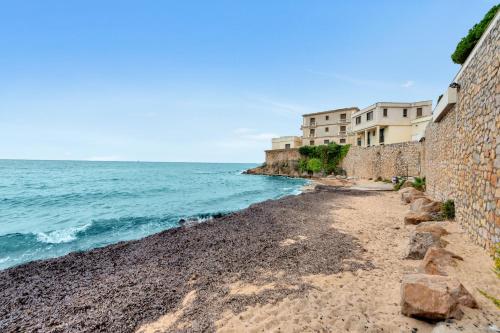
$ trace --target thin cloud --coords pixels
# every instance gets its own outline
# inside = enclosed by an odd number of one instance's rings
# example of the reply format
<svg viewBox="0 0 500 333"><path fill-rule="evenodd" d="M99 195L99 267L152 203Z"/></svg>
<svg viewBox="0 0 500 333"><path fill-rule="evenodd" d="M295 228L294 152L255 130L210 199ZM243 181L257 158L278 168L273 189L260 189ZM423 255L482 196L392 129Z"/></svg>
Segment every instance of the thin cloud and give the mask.
<svg viewBox="0 0 500 333"><path fill-rule="evenodd" d="M301 105L271 98L264 96L257 96L253 95L248 97L251 101L258 104L257 108L267 110L271 112L290 115L295 116L311 112L311 108Z"/></svg>
<svg viewBox="0 0 500 333"><path fill-rule="evenodd" d="M403 84L402 83L402 87L407 88L409 88L413 86L414 85L414 81L409 80L407 81Z"/></svg>

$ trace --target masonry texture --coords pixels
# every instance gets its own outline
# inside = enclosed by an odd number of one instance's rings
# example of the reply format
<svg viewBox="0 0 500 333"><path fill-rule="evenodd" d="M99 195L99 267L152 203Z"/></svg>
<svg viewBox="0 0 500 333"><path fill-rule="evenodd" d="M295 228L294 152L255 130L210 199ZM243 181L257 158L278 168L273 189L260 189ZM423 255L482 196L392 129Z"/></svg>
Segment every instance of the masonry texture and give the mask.
<svg viewBox="0 0 500 333"><path fill-rule="evenodd" d="M455 199L457 221L462 224L472 238L479 244L488 248L500 241L500 94L499 67L500 59L499 22L498 17L493 22L494 26L476 48L475 52L454 80L460 85L457 103L440 122L430 123L426 130L425 155L424 159L427 181L427 192L433 197L440 200Z"/></svg>
<svg viewBox="0 0 500 333"><path fill-rule="evenodd" d="M409 142L364 148L353 145L341 165L349 176L375 179L379 177L389 179L393 176L426 176L427 195L437 200L444 201L450 199L455 200L456 218L475 242L488 249L500 242L500 54L499 18L498 13L491 26L461 69L454 82L459 84L457 103L439 122L432 122L427 126L424 142ZM293 174L292 167L300 157L297 149L265 151L269 174Z"/></svg>
<svg viewBox="0 0 500 333"><path fill-rule="evenodd" d="M394 176L421 176L422 172L421 159L422 161L423 149L422 144L418 142L406 142L387 145L375 146L365 148L354 146L350 148L349 152L342 162L342 167L349 176L355 176L363 178L371 178L375 179L379 177L386 179L390 179Z"/></svg>
<svg viewBox="0 0 500 333"><path fill-rule="evenodd" d="M437 200L444 201L450 199L455 200L456 218L475 242L488 249L500 241L500 74L499 69L500 57L499 24L500 20L496 19L492 28L477 46L475 52L461 70L454 81L460 85L457 103L439 122L432 122L427 126L424 143L406 143L364 148L352 147L342 164L348 175L369 178L400 176L406 175L406 167L410 176L426 176L427 195Z"/></svg>

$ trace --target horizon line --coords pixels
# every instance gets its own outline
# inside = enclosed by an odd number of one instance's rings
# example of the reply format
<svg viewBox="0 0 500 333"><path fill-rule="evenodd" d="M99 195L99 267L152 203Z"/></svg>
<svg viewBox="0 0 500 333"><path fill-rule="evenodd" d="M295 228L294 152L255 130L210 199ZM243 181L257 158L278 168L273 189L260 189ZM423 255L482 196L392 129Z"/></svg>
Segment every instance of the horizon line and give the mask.
<svg viewBox="0 0 500 333"><path fill-rule="evenodd" d="M201 163L208 164L260 164L264 162L216 162L194 161L163 161L141 160L99 160L77 159L40 159L32 158L34 159L28 158L0 158L0 161L45 161L47 162L56 161L81 162L112 162L135 163L194 163L203 164Z"/></svg>

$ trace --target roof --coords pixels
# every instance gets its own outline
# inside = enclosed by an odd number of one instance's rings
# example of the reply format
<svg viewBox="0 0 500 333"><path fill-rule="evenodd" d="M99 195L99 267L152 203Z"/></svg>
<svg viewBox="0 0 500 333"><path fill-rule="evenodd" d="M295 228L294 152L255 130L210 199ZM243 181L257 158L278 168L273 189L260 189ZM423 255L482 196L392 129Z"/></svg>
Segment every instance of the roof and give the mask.
<svg viewBox="0 0 500 333"><path fill-rule="evenodd" d="M335 112L348 111L359 111L359 108L357 107L348 107L346 108L334 109L330 110L317 112L313 113L303 114L302 116L304 117L309 116L318 115Z"/></svg>
<svg viewBox="0 0 500 333"><path fill-rule="evenodd" d="M365 112L378 106L389 106L387 107L394 106L404 106L411 107L423 105L431 105L432 107L432 100L423 100L425 101L409 102L378 102L371 105L360 110L359 110L355 112L361 111L361 113Z"/></svg>

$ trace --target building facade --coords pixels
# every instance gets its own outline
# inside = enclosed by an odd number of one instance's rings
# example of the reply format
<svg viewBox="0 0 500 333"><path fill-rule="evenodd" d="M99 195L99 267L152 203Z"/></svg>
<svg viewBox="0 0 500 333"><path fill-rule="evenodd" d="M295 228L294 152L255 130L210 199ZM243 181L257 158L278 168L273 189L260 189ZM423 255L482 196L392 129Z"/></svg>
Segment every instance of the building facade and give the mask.
<svg viewBox="0 0 500 333"><path fill-rule="evenodd" d="M295 136L282 136L284 137L272 138L272 150L283 149L287 149L298 148L302 145L302 141L301 137Z"/></svg>
<svg viewBox="0 0 500 333"><path fill-rule="evenodd" d="M413 141L418 141L422 137L428 123L432 118L432 101L425 101L409 103L379 102L361 110L352 113L352 131L355 145L365 147L376 145L397 143Z"/></svg>
<svg viewBox="0 0 500 333"><path fill-rule="evenodd" d="M302 145L320 145L332 143L343 144L353 144L353 136L351 132L351 117L353 113L360 110L356 107L351 107L349 108L345 108L308 114L304 114L301 129L303 133L302 140Z"/></svg>

